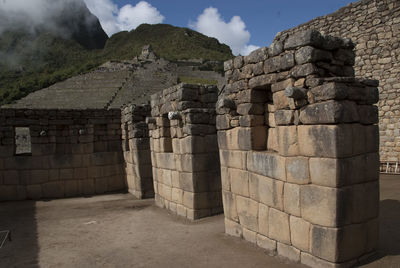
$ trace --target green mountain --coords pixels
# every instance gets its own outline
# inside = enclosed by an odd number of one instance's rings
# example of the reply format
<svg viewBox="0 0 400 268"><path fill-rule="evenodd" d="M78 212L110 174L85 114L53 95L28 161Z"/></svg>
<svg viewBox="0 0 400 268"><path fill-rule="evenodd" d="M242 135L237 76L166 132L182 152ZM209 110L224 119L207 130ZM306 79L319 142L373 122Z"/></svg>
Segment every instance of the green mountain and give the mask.
<svg viewBox="0 0 400 268"><path fill-rule="evenodd" d="M87 72L109 60L131 59L139 55L144 45L151 44L156 55L171 60L201 59L215 61L223 61L233 57L232 53L229 47L218 42L215 38L211 38L192 30L163 24L153 25L144 24L129 32L120 32L108 39L95 16L83 5L78 4L66 6L62 13L73 15L54 16L53 22L55 27L50 28L39 25L33 32L20 27L11 29L0 34L0 105L12 102L25 96L34 91L44 88L78 74ZM55 32L54 28L59 29L60 33Z"/></svg>

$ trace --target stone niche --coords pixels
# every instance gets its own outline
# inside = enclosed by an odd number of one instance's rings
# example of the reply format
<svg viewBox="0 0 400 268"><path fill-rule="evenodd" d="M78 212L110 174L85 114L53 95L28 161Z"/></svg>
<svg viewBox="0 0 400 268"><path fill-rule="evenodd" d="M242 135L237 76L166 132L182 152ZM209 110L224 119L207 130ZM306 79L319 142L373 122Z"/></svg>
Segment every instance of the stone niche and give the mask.
<svg viewBox="0 0 400 268"><path fill-rule="evenodd" d="M174 213L189 219L196 219L220 213L222 212L222 204L220 170L216 127L215 106L218 96L218 87L184 84L180 84L151 96L151 109L152 117L147 119L149 126L151 153L154 183L155 201L158 206L168 209Z"/></svg>
<svg viewBox="0 0 400 268"><path fill-rule="evenodd" d="M121 110L122 147L124 154L126 179L129 192L138 198L150 198L154 197L152 170L149 132L148 127L145 121L146 117L150 116L150 105L131 105L124 106Z"/></svg>
<svg viewBox="0 0 400 268"><path fill-rule="evenodd" d="M352 266L376 251L378 243L379 171L379 151L378 110L374 104L378 102L378 81L354 78L354 45L350 40L321 35L318 31L309 30L292 35L285 35L275 39L270 48L261 48L244 57L240 56L226 62L224 67L227 80L227 85L217 104L217 125L220 156L223 200L226 234L241 237L273 253L313 267L345 267Z"/></svg>

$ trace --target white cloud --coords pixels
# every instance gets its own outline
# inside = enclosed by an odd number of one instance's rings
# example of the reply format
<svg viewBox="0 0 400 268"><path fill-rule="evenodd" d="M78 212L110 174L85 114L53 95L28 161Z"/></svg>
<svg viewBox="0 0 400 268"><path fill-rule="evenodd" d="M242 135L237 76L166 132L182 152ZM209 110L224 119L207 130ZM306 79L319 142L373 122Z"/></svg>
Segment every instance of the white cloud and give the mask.
<svg viewBox="0 0 400 268"><path fill-rule="evenodd" d="M105 32L110 36L117 32L125 30L131 30L143 23L153 24L162 23L165 18L158 10L146 1L141 1L134 6L128 4L120 8L110 0L84 0L87 6L92 13L97 16Z"/></svg>
<svg viewBox="0 0 400 268"><path fill-rule="evenodd" d="M199 15L196 22L190 23L190 27L208 36L217 38L221 43L225 43L231 47L233 54L247 55L255 49L259 48L258 46L250 45L248 44L250 39L250 33L246 29L246 25L243 21L240 16L233 16L229 22L225 22L219 13L217 8L209 7L204 10L202 14Z"/></svg>

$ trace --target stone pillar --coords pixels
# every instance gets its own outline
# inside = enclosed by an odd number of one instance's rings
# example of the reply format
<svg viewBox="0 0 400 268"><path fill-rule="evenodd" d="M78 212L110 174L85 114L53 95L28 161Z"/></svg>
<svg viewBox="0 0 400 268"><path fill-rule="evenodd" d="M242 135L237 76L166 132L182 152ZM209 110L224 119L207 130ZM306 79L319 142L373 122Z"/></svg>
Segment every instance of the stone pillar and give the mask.
<svg viewBox="0 0 400 268"><path fill-rule="evenodd" d="M189 219L196 219L216 214L222 212L221 184L217 140L215 124L215 105L218 93L218 89L214 86L207 86L180 84L153 95L151 100L152 118L148 119L150 131L150 143L151 147L155 196L156 204Z"/></svg>
<svg viewBox="0 0 400 268"><path fill-rule="evenodd" d="M124 153L126 175L127 179L128 191L136 197L140 199L143 198L150 198L154 197L152 170L151 161L149 132L147 124L145 121L146 117L150 116L150 105L128 105L122 109L122 145Z"/></svg>
<svg viewBox="0 0 400 268"><path fill-rule="evenodd" d="M353 64L354 60L353 45L350 40L324 36L315 31L306 31L276 39L270 48L261 48L245 57L240 56L224 63L228 82L224 93L220 97L217 104L217 125L221 164L221 171L226 233L243 238L279 255L310 266L349 267L376 250L378 243L379 169L379 154L378 110L374 105L378 100L378 81L354 78Z"/></svg>

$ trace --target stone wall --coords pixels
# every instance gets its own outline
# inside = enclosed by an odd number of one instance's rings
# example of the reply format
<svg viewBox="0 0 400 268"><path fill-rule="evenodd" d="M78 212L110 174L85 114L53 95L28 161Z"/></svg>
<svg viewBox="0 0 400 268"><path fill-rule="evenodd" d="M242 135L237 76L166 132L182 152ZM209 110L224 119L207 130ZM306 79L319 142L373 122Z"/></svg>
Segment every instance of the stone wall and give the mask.
<svg viewBox="0 0 400 268"><path fill-rule="evenodd" d="M0 109L0 200L15 200L70 197L74 196L98 194L125 189L125 176L123 168L123 158L121 146L121 110L39 110L17 109ZM23 140L27 143L25 147L20 148L20 127L24 130Z"/></svg>
<svg viewBox="0 0 400 268"><path fill-rule="evenodd" d="M150 140L155 196L155 201L158 206L167 208L174 213L190 219L196 219L222 212L220 169L215 122L215 107L218 89L214 86L207 86L180 84L151 96L151 108L152 118L148 119L150 134Z"/></svg>
<svg viewBox="0 0 400 268"><path fill-rule="evenodd" d="M228 81L224 94L220 95L217 105L217 122L226 233L240 237L274 253L313 267L346 267L355 265L359 259L376 250L378 241L379 173L378 134L378 110L374 105L378 100L378 81L352 77L354 60L353 45L349 40L320 35L318 31L307 31L275 39L270 48L261 48L245 57L238 56L233 60L225 62L225 70Z"/></svg>
<svg viewBox="0 0 400 268"><path fill-rule="evenodd" d="M125 169L128 191L138 198L147 198L154 197L151 157L150 150L150 142L148 126L145 121L147 117L151 115L150 110L150 105L129 105L121 109L122 115L122 123L121 127L122 131L122 146L124 153L125 165Z"/></svg>
<svg viewBox="0 0 400 268"><path fill-rule="evenodd" d="M335 13L325 16L316 18L311 21L289 30L282 32L281 36L301 31L307 29L317 29L323 33L341 37L351 38L356 44L355 52L356 56L355 72L356 76L376 79L380 81L379 121L380 129L380 156L382 161L400 161L400 71L400 1L396 0L362 0L354 3L340 9Z"/></svg>

